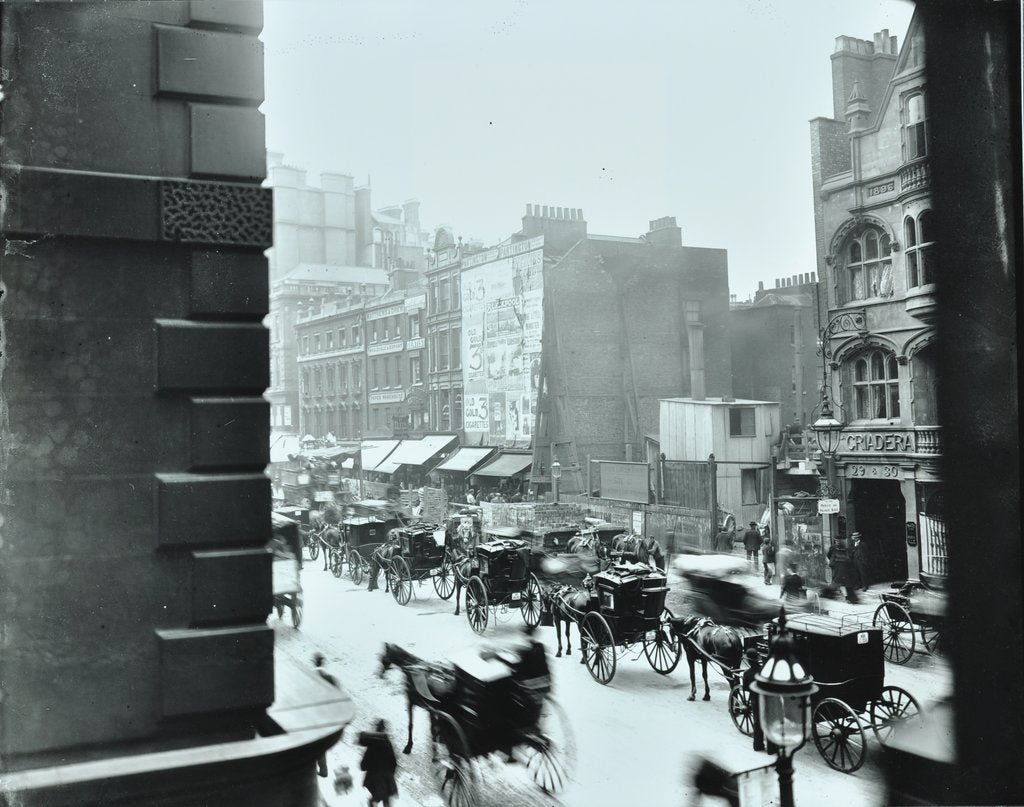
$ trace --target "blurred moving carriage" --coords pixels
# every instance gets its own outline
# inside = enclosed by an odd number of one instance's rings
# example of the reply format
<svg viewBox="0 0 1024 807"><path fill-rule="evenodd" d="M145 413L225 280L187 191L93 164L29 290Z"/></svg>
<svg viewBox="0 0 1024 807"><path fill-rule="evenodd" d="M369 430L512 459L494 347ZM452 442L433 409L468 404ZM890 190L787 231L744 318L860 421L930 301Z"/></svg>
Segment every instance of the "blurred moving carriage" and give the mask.
<svg viewBox="0 0 1024 807"><path fill-rule="evenodd" d="M921 643L928 652L935 653L941 649L941 634L944 623L947 605L945 578L921 572L919 581L909 581L891 584L894 591L881 594L882 603L876 609L873 616L873 624L883 629L885 657L895 664L906 664L915 652L918 633Z"/></svg>
<svg viewBox="0 0 1024 807"><path fill-rule="evenodd" d="M283 617L284 607L290 610L293 627L299 628L302 622L303 604L300 576L302 552L302 540L299 529L299 523L276 511L272 515L272 536L269 546L273 556L272 563L272 604L279 618Z"/></svg>
<svg viewBox="0 0 1024 807"><path fill-rule="evenodd" d="M491 611L495 613L519 610L525 623L532 628L539 624L543 608L541 584L530 566L534 563L528 542L514 537L496 537L478 545L462 568L455 570L460 584L465 586L465 608L467 619L474 632L481 634L486 630ZM510 535L519 535L519 530L507 530ZM489 530L492 535L498 536L501 530Z"/></svg>
<svg viewBox="0 0 1024 807"><path fill-rule="evenodd" d="M917 716L921 711L920 703L902 687L885 685L885 664L882 628L870 625L859 615L833 616L821 614L798 614L786 618L785 626L793 637L797 656L820 690L811 697L812 715L811 726L814 742L821 756L831 768L851 774L863 765L867 754L866 729L870 729L881 743L887 740L898 722ZM730 692L729 705L731 718L738 729L749 736L753 734L753 709L747 692L739 684ZM779 618L765 625L765 633L744 639L744 647L757 649L759 667L767 660L769 643L779 631Z"/></svg>
<svg viewBox="0 0 1024 807"><path fill-rule="evenodd" d="M555 607L576 622L580 635L583 660L594 681L607 685L615 675L619 651L628 652L638 643L653 670L663 675L672 672L678 664L682 653L681 644L674 634L671 621L674 615L664 606L668 589L666 575L645 565L626 562L616 565L605 571L591 575L594 586L590 593L590 602L582 609L562 593L554 592Z"/></svg>
<svg viewBox="0 0 1024 807"><path fill-rule="evenodd" d="M448 600L455 590L455 559L451 550L447 530L442 526L429 525L420 523L396 528L390 534L398 538L398 546L390 561L390 587L395 600L401 605L406 605L411 598L413 581L421 585L426 579L432 579L435 590L442 599Z"/></svg>

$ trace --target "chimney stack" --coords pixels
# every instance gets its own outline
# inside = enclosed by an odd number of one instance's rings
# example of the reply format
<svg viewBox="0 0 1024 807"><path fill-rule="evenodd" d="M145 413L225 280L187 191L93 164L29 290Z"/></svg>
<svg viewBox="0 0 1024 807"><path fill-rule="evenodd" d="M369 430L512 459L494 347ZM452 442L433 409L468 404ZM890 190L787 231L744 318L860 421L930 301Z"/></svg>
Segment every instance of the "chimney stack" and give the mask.
<svg viewBox="0 0 1024 807"><path fill-rule="evenodd" d="M649 222L649 230L646 236L646 241L650 244L669 246L682 246L681 228L677 226L675 216L666 216Z"/></svg>

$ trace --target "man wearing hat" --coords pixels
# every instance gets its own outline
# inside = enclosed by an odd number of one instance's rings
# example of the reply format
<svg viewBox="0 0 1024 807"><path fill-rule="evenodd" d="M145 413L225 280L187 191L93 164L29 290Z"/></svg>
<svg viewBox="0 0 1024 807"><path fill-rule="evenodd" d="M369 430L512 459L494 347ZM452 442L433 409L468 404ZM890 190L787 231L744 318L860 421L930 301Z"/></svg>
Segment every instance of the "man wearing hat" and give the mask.
<svg viewBox="0 0 1024 807"><path fill-rule="evenodd" d="M761 537L756 522L750 520L748 529L744 533L743 540L746 553L747 561L752 564L753 571L757 572L759 567L758 560L761 544Z"/></svg>
<svg viewBox="0 0 1024 807"><path fill-rule="evenodd" d="M851 552L852 568L852 581L854 585L862 591L868 591L870 564L866 547L862 540L862 533L854 531L851 536L853 544Z"/></svg>

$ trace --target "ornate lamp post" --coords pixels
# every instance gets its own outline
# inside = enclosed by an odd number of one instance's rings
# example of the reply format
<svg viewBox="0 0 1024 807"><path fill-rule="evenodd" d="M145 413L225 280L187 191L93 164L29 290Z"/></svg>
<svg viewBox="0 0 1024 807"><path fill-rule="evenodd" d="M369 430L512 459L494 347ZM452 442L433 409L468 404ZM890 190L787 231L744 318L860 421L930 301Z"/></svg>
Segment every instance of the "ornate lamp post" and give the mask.
<svg viewBox="0 0 1024 807"><path fill-rule="evenodd" d="M780 608L779 631L770 648L767 660L751 685L751 690L758 695L758 711L761 727L767 740L779 747L776 765L779 783L781 807L794 807L792 780L792 755L806 743L810 721L810 698L819 690L812 678L803 667L795 652L795 644L786 627L785 613Z"/></svg>
<svg viewBox="0 0 1024 807"><path fill-rule="evenodd" d="M559 503L559 483L562 473L561 465L557 459L554 459L551 464L551 470L553 498L554 503Z"/></svg>

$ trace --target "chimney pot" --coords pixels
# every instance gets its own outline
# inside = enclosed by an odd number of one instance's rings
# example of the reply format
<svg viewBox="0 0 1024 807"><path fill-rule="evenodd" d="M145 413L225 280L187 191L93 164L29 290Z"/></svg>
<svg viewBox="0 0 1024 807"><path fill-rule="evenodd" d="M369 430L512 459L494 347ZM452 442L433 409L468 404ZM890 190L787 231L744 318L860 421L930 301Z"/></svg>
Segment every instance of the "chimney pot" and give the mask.
<svg viewBox="0 0 1024 807"><path fill-rule="evenodd" d="M547 218L549 214L548 213L548 206L544 205L542 209L542 217Z"/></svg>
<svg viewBox="0 0 1024 807"><path fill-rule="evenodd" d="M764 282L759 280L758 291L764 291Z"/></svg>
<svg viewBox="0 0 1024 807"><path fill-rule="evenodd" d="M811 280L812 284L817 282L816 277L816 272L811 272L810 275Z"/></svg>
<svg viewBox="0 0 1024 807"><path fill-rule="evenodd" d="M558 206L557 211L557 218L559 219L563 219L563 208Z"/></svg>
<svg viewBox="0 0 1024 807"><path fill-rule="evenodd" d="M529 217L532 215L532 205L528 203L527 205L526 203L526 216Z"/></svg>

